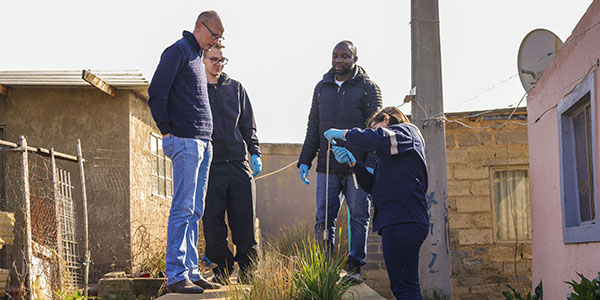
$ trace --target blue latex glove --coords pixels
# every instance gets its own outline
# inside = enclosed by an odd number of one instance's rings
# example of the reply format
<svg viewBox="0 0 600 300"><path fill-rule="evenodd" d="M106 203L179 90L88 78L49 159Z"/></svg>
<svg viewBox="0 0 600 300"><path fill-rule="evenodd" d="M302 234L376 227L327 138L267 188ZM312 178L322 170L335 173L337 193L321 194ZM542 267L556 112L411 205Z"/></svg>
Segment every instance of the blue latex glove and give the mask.
<svg viewBox="0 0 600 300"><path fill-rule="evenodd" d="M262 163L260 157L256 154L252 154L251 157L251 169L254 171L253 176L256 176L261 172L262 168Z"/></svg>
<svg viewBox="0 0 600 300"><path fill-rule="evenodd" d="M332 150L336 159L339 163L346 163L350 165L351 164L355 163L355 160L351 152L345 148L343 147L339 147L336 146L332 147Z"/></svg>
<svg viewBox="0 0 600 300"><path fill-rule="evenodd" d="M344 138L344 134L346 130L343 130L331 128L324 132L324 136L332 145L336 145L336 141L333 139L337 139L341 140L346 141L346 138Z"/></svg>
<svg viewBox="0 0 600 300"><path fill-rule="evenodd" d="M204 262L207 267L209 267L211 263L211 261L205 256L203 256L201 260L203 262Z"/></svg>
<svg viewBox="0 0 600 300"><path fill-rule="evenodd" d="M368 167L366 167L366 169L370 174L374 174L374 168Z"/></svg>
<svg viewBox="0 0 600 300"><path fill-rule="evenodd" d="M307 178L308 174L309 167L305 164L300 164L299 169L299 174L300 178L305 184L309 184L309 182Z"/></svg>

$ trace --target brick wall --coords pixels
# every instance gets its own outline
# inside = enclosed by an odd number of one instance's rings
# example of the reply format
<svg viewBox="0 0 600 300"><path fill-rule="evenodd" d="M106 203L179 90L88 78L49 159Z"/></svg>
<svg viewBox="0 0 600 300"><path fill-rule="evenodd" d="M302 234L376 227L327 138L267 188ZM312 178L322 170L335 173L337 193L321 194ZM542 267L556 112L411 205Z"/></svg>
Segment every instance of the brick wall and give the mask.
<svg viewBox="0 0 600 300"><path fill-rule="evenodd" d="M474 113L451 114L448 118L452 120L459 120L468 126L477 127L495 127L482 130L471 129L456 123L448 123L446 129L449 223L452 277L452 290L454 299L504 299L501 292L507 290L507 284L528 292L531 286L531 242L496 241L494 230L493 199L491 192L490 168L519 166L527 168L528 160L527 127L511 122L503 129L494 129L503 124L512 110L504 110L472 118L464 118ZM514 120L525 123L526 112L522 109L514 115L521 120Z"/></svg>

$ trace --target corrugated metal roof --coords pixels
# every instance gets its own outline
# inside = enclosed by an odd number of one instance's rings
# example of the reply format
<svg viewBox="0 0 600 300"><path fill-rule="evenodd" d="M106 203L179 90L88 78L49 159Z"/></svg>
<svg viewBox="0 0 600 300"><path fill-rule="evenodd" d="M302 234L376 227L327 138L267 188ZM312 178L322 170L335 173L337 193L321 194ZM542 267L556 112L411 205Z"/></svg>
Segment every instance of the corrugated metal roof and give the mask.
<svg viewBox="0 0 600 300"><path fill-rule="evenodd" d="M83 79L83 70L50 70L48 71L0 71L0 84L9 87L47 87L52 86L75 87L84 87L88 86L92 87L92 85ZM121 89L132 90L143 97L148 98L147 88L150 85L139 70L86 70L116 89Z"/></svg>
<svg viewBox="0 0 600 300"><path fill-rule="evenodd" d="M83 70L64 70L62 71L0 71L0 84L11 87L22 86L85 86L89 85L82 77ZM87 70L115 88L132 87L147 87L149 83L138 70Z"/></svg>

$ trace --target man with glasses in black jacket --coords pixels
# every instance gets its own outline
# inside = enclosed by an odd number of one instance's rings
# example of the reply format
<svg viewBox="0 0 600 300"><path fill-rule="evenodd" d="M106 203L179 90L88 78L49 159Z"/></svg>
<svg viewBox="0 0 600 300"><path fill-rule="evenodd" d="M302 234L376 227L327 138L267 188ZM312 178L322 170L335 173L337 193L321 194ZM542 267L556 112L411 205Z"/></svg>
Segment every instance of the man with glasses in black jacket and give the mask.
<svg viewBox="0 0 600 300"><path fill-rule="evenodd" d="M257 244L254 234L255 210L255 185L254 178L262 169L259 144L256 134L256 126L251 104L245 89L240 82L230 78L222 70L229 60L223 56L224 45L218 44L205 54L204 62L208 83L209 98L213 117L213 129L212 140L214 151L209 177L203 226L206 243L206 257L218 266L213 269L214 276L213 281L217 283L226 284L233 269L234 261L238 261L239 271L238 282L247 282L251 274L257 255ZM235 258L229 249L227 240L228 230L225 221L226 212L233 242L236 246ZM250 165L247 159L247 152L250 152Z"/></svg>

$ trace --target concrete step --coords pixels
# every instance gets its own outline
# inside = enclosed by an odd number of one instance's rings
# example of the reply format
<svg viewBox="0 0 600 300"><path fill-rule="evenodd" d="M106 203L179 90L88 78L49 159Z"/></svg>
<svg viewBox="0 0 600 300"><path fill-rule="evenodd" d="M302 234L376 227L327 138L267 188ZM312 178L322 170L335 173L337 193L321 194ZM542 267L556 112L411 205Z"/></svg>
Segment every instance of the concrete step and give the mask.
<svg viewBox="0 0 600 300"><path fill-rule="evenodd" d="M202 299L225 300L229 300L228 293L230 287L225 286L217 290L205 290L205 292L201 294L191 294L169 293L158 298L155 300L195 300ZM387 300L380 295L363 282L362 284L353 286L347 291L343 297L344 300L353 300L357 299L364 300ZM235 287L241 289L249 289L251 286L234 284ZM233 282L237 280L232 276ZM346 275L343 272L341 276Z"/></svg>

